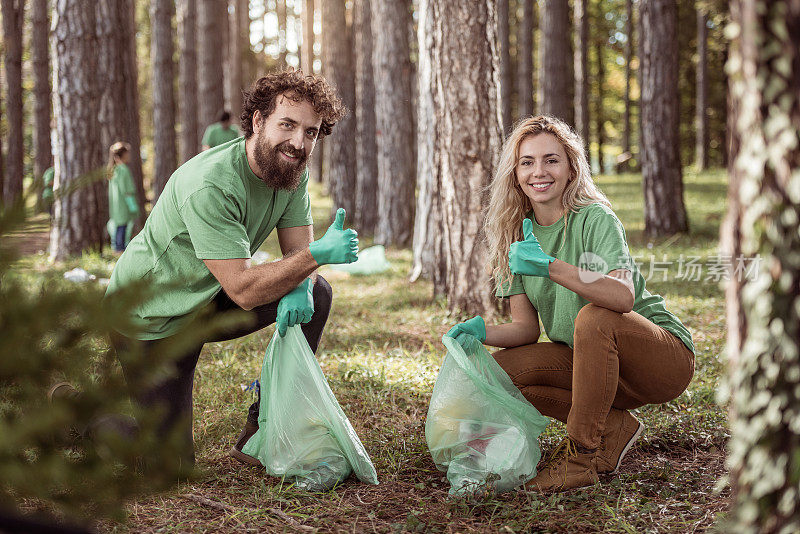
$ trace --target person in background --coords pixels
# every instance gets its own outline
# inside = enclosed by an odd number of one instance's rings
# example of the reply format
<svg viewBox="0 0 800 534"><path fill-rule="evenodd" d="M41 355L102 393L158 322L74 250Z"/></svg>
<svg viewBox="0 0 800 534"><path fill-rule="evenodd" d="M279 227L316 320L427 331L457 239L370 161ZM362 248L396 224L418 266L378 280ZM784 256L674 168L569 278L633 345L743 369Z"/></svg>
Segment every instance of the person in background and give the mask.
<svg viewBox="0 0 800 534"><path fill-rule="evenodd" d="M224 111L220 114L218 122L212 124L207 127L202 138L202 150L204 151L233 140L239 137L240 133L236 126L231 124L231 116L228 111Z"/></svg>
<svg viewBox="0 0 800 534"><path fill-rule="evenodd" d="M47 209L51 218L53 217L54 195L53 185L54 181L54 168L51 160L51 166L46 169L42 176L43 183L42 198L43 204Z"/></svg>
<svg viewBox="0 0 800 534"><path fill-rule="evenodd" d="M128 233L128 226L135 220L139 213L139 209L136 199L136 193L131 174L127 164L130 158L130 144L122 142L116 142L110 147L108 168L109 176L108 198L109 202L109 222L108 227L114 251L121 252L125 250Z"/></svg>

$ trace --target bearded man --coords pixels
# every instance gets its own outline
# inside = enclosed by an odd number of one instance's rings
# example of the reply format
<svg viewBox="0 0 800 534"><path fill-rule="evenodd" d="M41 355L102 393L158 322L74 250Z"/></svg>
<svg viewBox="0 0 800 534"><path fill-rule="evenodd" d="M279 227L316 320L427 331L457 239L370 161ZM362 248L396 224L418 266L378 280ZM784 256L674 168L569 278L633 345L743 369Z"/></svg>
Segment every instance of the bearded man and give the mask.
<svg viewBox="0 0 800 534"><path fill-rule="evenodd" d="M355 231L343 229L344 210L339 210L335 221L322 238L314 242L306 163L318 139L327 135L347 111L331 86L322 78L290 69L259 78L244 96L241 119L243 136L196 155L173 173L143 227L118 260L105 297L110 299L119 288L145 280L149 297L130 312L131 329L111 335L116 351L137 354L152 361L188 334L193 340L175 361L174 372L159 383L141 387L133 395L140 405L159 414L160 433L165 439L176 432L188 462L194 463L192 432L192 388L195 368L204 343L239 338L275 322L282 336L288 327L300 324L312 351L317 349L332 303L331 286L314 271L322 264L355 262L358 243ZM283 259L255 266L249 260L272 231L276 229ZM259 462L241 452L241 447L257 429L258 403L250 407L246 426L230 454L243 462ZM203 333L208 316L237 310L245 319L215 332ZM134 366L122 361L123 370L130 385Z"/></svg>

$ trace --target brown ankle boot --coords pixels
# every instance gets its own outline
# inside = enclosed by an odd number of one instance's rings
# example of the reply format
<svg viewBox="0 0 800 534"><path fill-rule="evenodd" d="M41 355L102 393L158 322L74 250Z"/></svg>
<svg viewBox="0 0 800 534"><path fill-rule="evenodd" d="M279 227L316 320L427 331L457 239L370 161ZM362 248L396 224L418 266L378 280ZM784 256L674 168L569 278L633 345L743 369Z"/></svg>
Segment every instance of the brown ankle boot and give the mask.
<svg viewBox="0 0 800 534"><path fill-rule="evenodd" d="M233 458L246 465L261 466L261 462L256 458L242 452L243 447L247 442L257 431L259 427L257 423L247 420L245 425L236 442L229 452L229 455Z"/></svg>
<svg viewBox="0 0 800 534"><path fill-rule="evenodd" d="M592 485L598 482L596 466L596 459L597 451L580 448L571 438L566 437L557 447L538 474L531 480L525 484L525 489L542 492L554 492Z"/></svg>
<svg viewBox="0 0 800 534"><path fill-rule="evenodd" d="M597 473L616 473L624 457L641 434L644 427L629 411L612 408L606 421L605 430L601 438L601 444L597 456Z"/></svg>

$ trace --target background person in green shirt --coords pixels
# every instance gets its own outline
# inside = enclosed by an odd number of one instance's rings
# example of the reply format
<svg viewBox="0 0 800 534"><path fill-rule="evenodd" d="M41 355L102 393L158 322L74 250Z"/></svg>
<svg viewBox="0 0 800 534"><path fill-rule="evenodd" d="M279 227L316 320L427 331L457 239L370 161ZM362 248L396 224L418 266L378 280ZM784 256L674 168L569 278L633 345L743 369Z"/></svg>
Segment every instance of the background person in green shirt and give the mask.
<svg viewBox="0 0 800 534"><path fill-rule="evenodd" d="M54 193L53 187L54 179L54 168L51 164L44 172L42 176L43 183L42 198L43 202L47 208L51 219L53 215Z"/></svg>
<svg viewBox="0 0 800 534"><path fill-rule="evenodd" d="M204 343L241 337L276 322L279 334L300 323L311 348L316 351L331 307L332 293L329 284L314 272L321 265L356 261L358 240L355 231L343 229L344 210L339 211L332 226L321 239L314 241L306 164L318 138L329 134L346 112L342 102L324 79L289 70L261 77L244 96L242 123L245 135L193 157L172 174L140 233L131 242L115 266L105 298L111 298L118 289L138 281L146 281L150 296L130 314L136 329L114 334L111 341L119 352L138 344L146 361L153 361L181 332L204 332L199 312L204 309L213 315L233 311L246 311L250 321L204 335L176 361L174 375L160 383L136 391L136 400L142 405L162 412L161 437L177 431L185 449L185 460L194 462L192 434L192 391L194 371ZM249 258L275 228L284 257L277 261L254 266ZM257 429L258 403L251 407L244 430L230 454L242 461L255 464L259 461L242 453L241 448ZM133 371L121 362L130 383Z"/></svg>
<svg viewBox="0 0 800 534"><path fill-rule="evenodd" d="M231 116L228 111L224 111L220 114L218 122L212 124L207 127L204 133L201 144L203 151L228 142L240 136L240 132L235 126L231 124Z"/></svg>
<svg viewBox="0 0 800 534"><path fill-rule="evenodd" d="M525 397L543 414L566 423L567 435L526 488L541 491L557 491L594 484L598 473L615 473L622 459L644 428L628 410L652 403L664 403L683 393L694 373L694 350L690 333L674 315L667 311L662 297L647 292L644 279L630 256L624 230L606 198L592 181L582 139L562 121L542 115L519 123L506 142L492 184L485 229L489 244L490 262L499 297L510 297L511 323L486 326L480 316L455 326L447 333L458 340L470 335L491 346L510 347L493 355ZM540 318L551 343L539 343Z"/></svg>
<svg viewBox="0 0 800 534"><path fill-rule="evenodd" d="M130 159L130 144L122 142L116 142L110 147L108 167L109 173L108 198L109 204L109 220L107 227L112 243L113 248L115 252L122 252L126 248L133 222L139 214L139 209L136 198L136 192L131 173L127 165Z"/></svg>

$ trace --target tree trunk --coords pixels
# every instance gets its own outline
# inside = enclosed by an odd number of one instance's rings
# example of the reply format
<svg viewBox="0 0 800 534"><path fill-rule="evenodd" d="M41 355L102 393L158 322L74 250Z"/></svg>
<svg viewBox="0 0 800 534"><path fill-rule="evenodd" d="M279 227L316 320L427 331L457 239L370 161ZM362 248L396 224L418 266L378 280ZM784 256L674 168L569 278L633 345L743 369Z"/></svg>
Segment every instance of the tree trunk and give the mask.
<svg viewBox="0 0 800 534"><path fill-rule="evenodd" d="M314 0L303 0L302 31L301 70L307 75L313 74L314 53L313 49L314 45Z"/></svg>
<svg viewBox="0 0 800 534"><path fill-rule="evenodd" d="M512 92L511 88L512 80L510 64L509 19L509 0L498 0L497 5L498 31L499 64L500 72L500 86L502 110L502 115L503 135L506 136L510 133L512 125Z"/></svg>
<svg viewBox="0 0 800 534"><path fill-rule="evenodd" d="M539 113L556 117L574 126L574 106L573 97L574 91L573 58L571 43L571 30L568 1L560 0L544 0L541 4L541 25L539 92Z"/></svg>
<svg viewBox="0 0 800 534"><path fill-rule="evenodd" d="M682 171L680 161L677 30L677 7L674 0L642 0L640 4L641 121L641 153L644 188L645 234L650 238L666 236L687 231L688 227L683 198Z"/></svg>
<svg viewBox="0 0 800 534"><path fill-rule="evenodd" d="M411 26L411 6L408 0L398 0L391 2L373 2L372 31L374 37L372 57L375 76L375 106L378 173L378 221L375 242L386 245L410 246L412 242L415 200L415 164L413 146L408 140L414 138L413 95L410 81L415 77L411 63L408 37Z"/></svg>
<svg viewBox="0 0 800 534"><path fill-rule="evenodd" d="M436 123L431 120L424 120L417 123L417 197L413 244L413 264L409 279L414 283L421 275L430 278L433 282L434 296L444 295L446 284L446 262L441 260L444 256L442 235L438 230L441 226L441 178L438 153L436 143ZM418 27L417 31L418 45L418 117L434 117L437 108L439 64L441 39L435 39L435 33L440 25L437 21L439 14L435 0L420 0L418 10Z"/></svg>
<svg viewBox="0 0 800 534"><path fill-rule="evenodd" d="M153 75L153 139L154 157L153 202L156 202L168 180L177 167L176 155L174 80L174 43L172 29L172 22L174 11L174 0L151 0L151 51Z"/></svg>
<svg viewBox="0 0 800 534"><path fill-rule="evenodd" d="M739 66L730 77L731 113L738 115L733 133L728 213L722 234L725 253L733 255L734 267L727 291L728 354L730 361L731 438L728 459L734 506L730 516L730 531L771 533L800 531L800 500L796 499L800 478L797 461L800 456L800 405L797 401L800 378L800 268L796 256L800 246L800 178L796 171L800 166L800 53L800 5L796 2L777 3L764 0L737 0L732 3L731 16L736 32L731 47L731 61ZM757 274L739 272L740 257L745 265L758 265Z"/></svg>
<svg viewBox="0 0 800 534"><path fill-rule="evenodd" d="M138 76L135 52L135 8L133 0L98 0L96 4L98 46L102 53L98 54L99 68L103 82L99 88L101 95L99 108L100 136L103 153L106 155L110 146L117 141L124 141L131 145L129 166L136 186L139 205L144 206L145 199L142 175L142 165L140 151L140 142L138 92ZM103 204L102 218L106 220L108 206ZM138 224L143 224L145 211L141 209L142 215Z"/></svg>
<svg viewBox="0 0 800 534"><path fill-rule="evenodd" d="M709 140L707 108L708 79L707 66L707 14L701 9L697 9L697 58L696 81L696 99L695 122L696 133L695 154L695 165L700 172L708 167L708 146Z"/></svg>
<svg viewBox="0 0 800 534"><path fill-rule="evenodd" d="M51 126L51 90L49 48L49 17L48 0L33 0L31 8L32 28L31 48L34 83L33 91L34 95L34 107L33 120L34 162L33 169L38 193L43 189L42 177L45 170L52 165Z"/></svg>
<svg viewBox="0 0 800 534"><path fill-rule="evenodd" d="M197 0L198 6L197 15L198 54L197 58L198 62L198 133L201 138L206 127L217 121L224 107L223 46L221 46L223 33L221 26L228 19L223 8L227 4L217 0Z"/></svg>
<svg viewBox="0 0 800 534"><path fill-rule="evenodd" d="M595 83L597 87L597 92L595 104L595 137L597 145L597 158L599 173L604 173L604 146L605 142L604 115L604 98L605 94L604 90L605 82L605 66L603 54L605 43L595 42L595 53L597 60L597 73Z"/></svg>
<svg viewBox="0 0 800 534"><path fill-rule="evenodd" d="M534 17L534 0L520 0L523 6L523 15L518 24L517 47L517 96L518 100L517 113L519 119L532 115L534 111L533 68L533 60L534 56L533 47Z"/></svg>
<svg viewBox="0 0 800 534"><path fill-rule="evenodd" d="M286 0L276 0L276 12L278 24L278 47L279 53L278 64L280 68L286 65L287 51L287 9Z"/></svg>
<svg viewBox="0 0 800 534"><path fill-rule="evenodd" d="M435 5L434 49L438 57L434 67L438 81L433 116L435 149L438 155L436 172L441 178L440 192L441 224L437 231L441 236L444 253L436 259L446 274L441 293L445 293L450 308L472 314L493 315L494 309L490 282L485 270L487 254L482 226L486 187L493 173L495 160L501 146L501 128L499 109L496 28L494 0L455 0Z"/></svg>
<svg viewBox="0 0 800 534"><path fill-rule="evenodd" d="M177 4L177 15L179 46L179 81L180 93L179 104L181 129L180 134L180 163L186 162L200 151L200 144L198 116L197 59L197 37L196 0L180 0Z"/></svg>
<svg viewBox="0 0 800 534"><path fill-rule="evenodd" d="M249 44L249 33L246 28L241 25L242 18L240 13L240 9L246 9L247 2L240 0L231 0L230 5L232 9L229 13L229 68L228 83L230 99L230 111L233 124L239 124L242 106L242 90L243 86L242 77L243 49Z"/></svg>
<svg viewBox="0 0 800 534"><path fill-rule="evenodd" d="M355 0L353 8L354 12L354 31L356 58L356 121L357 129L356 150L357 154L356 209L354 216L354 224L360 233L367 235L375 235L378 218L378 169L376 135L376 119L375 90L372 61L373 39L372 34L370 0Z"/></svg>
<svg viewBox="0 0 800 534"><path fill-rule="evenodd" d="M23 123L22 70L22 60L23 44L22 37L24 0L1 0L2 14L4 57L7 89L6 102L8 141L5 178L3 182L2 201L9 205L15 201L23 194L23 140L24 136Z"/></svg>
<svg viewBox="0 0 800 534"><path fill-rule="evenodd" d="M101 217L101 207L107 203L100 181L104 178L103 157L97 108L101 93L98 86L97 40L95 2L88 0L57 0L55 4L55 17L52 41L54 54L54 114L56 118L57 143L55 165L55 188L63 191L56 201L50 243L50 257L55 260L61 260L90 248L98 249L102 247L105 222Z"/></svg>
<svg viewBox="0 0 800 534"><path fill-rule="evenodd" d="M351 42L351 34L347 26L344 0L323 0L323 66L326 79L335 86L343 102L351 112L337 124L332 135L325 139L325 171L333 200L333 211L342 206L352 217L355 208L356 162L355 148L352 140L356 138L356 128L355 117L352 111L355 107L355 87L354 64Z"/></svg>
<svg viewBox="0 0 800 534"><path fill-rule="evenodd" d="M574 0L574 23L576 27L575 35L576 39L574 58L575 84L575 130L582 137L586 151L588 154L590 125L589 102L588 48L589 36L589 25L587 9L589 0ZM598 86L602 84L597 81Z"/></svg>
<svg viewBox="0 0 800 534"><path fill-rule="evenodd" d="M624 55L625 67L624 109L622 147L622 153L617 168L617 172L623 172L631 170L630 161L632 157L631 148L631 136L632 132L631 123L631 90L632 70L631 65L634 47L634 30L635 26L633 22L633 0L626 0L626 17L625 30L627 38Z"/></svg>

